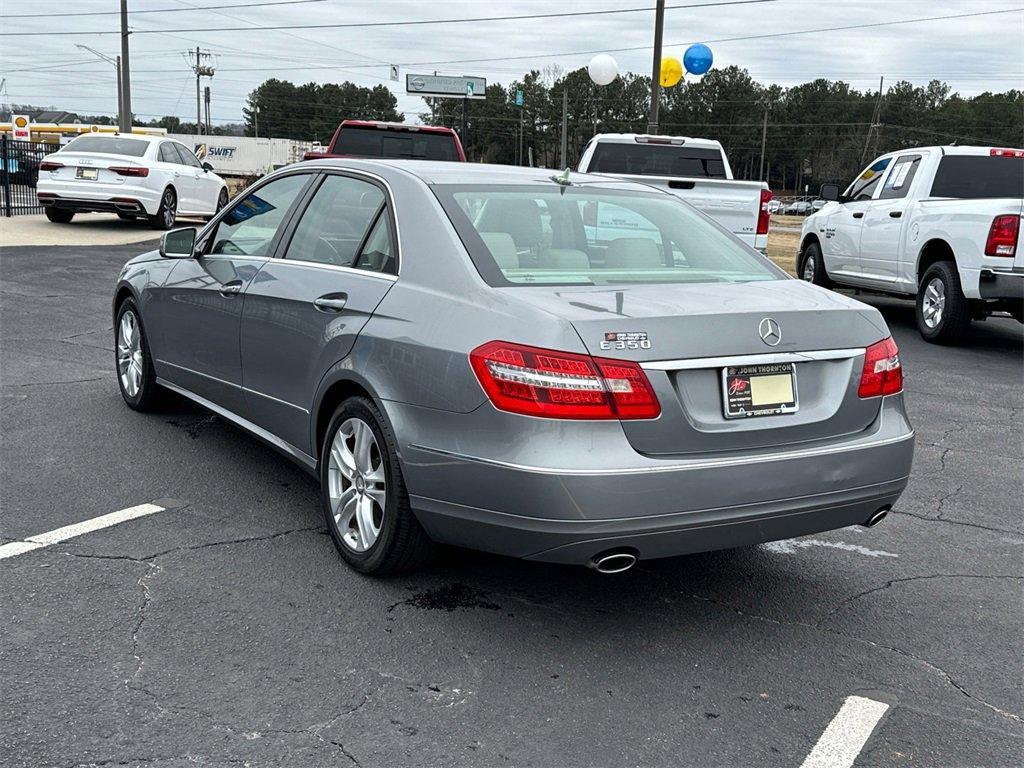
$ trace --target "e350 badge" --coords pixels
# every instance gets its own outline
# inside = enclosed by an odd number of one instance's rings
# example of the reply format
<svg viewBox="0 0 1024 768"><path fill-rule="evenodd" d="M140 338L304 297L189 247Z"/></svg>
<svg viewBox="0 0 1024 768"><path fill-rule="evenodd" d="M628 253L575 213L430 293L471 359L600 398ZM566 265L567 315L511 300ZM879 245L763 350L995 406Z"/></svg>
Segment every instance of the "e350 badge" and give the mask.
<svg viewBox="0 0 1024 768"><path fill-rule="evenodd" d="M603 339L600 343L600 349L605 350L627 350L650 349L651 343L646 332L606 332Z"/></svg>

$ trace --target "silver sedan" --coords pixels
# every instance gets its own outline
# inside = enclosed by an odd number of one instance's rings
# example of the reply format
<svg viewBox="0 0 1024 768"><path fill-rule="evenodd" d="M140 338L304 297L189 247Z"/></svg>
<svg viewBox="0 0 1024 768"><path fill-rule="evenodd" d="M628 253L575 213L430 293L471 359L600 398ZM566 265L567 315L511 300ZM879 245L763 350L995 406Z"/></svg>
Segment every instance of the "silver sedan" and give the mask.
<svg viewBox="0 0 1024 768"><path fill-rule="evenodd" d="M495 166L407 161L322 160L293 165L264 178L203 228L167 232L159 249L129 261L117 281L114 299L117 379L127 406L146 411L170 390L190 398L276 448L319 478L324 519L341 556L359 571L381 574L417 566L439 541L544 562L589 564L604 573L625 570L638 560L744 545L881 520L908 484L914 437L904 409L900 356L879 312L850 298L793 279L675 196L615 179Z"/></svg>

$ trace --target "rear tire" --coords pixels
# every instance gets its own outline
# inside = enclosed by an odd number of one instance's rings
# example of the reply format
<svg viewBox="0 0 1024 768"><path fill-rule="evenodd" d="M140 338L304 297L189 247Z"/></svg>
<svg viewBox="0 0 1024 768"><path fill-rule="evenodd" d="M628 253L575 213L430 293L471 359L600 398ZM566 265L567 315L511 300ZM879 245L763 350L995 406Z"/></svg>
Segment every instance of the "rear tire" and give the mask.
<svg viewBox="0 0 1024 768"><path fill-rule="evenodd" d="M169 187L162 194L160 205L156 214L148 217L150 225L153 229L162 230L168 230L172 228L176 219L176 195L173 188Z"/></svg>
<svg viewBox="0 0 1024 768"><path fill-rule="evenodd" d="M919 332L925 340L934 343L950 345L960 343L968 333L971 322L971 313L969 303L963 293L955 262L943 261L934 264L927 269L920 282L916 304L916 316Z"/></svg>
<svg viewBox="0 0 1024 768"><path fill-rule="evenodd" d="M798 269L798 278L825 288L832 288L832 282L827 275L820 247L817 243L812 242L804 249Z"/></svg>
<svg viewBox="0 0 1024 768"><path fill-rule="evenodd" d="M433 544L412 513L397 454L397 442L391 429L373 402L363 397L352 397L341 403L336 410L327 429L320 457L321 500L325 524L340 555L354 569L362 573L379 576L415 569L429 559ZM365 452L358 451L360 440L364 441ZM383 507L378 503L383 496Z"/></svg>
<svg viewBox="0 0 1024 768"><path fill-rule="evenodd" d="M114 329L115 337L115 369L119 390L125 402L131 409L144 412L153 410L161 398L163 391L157 382L147 339L139 311L133 299L126 299L118 308Z"/></svg>
<svg viewBox="0 0 1024 768"><path fill-rule="evenodd" d="M64 224L70 223L75 215L73 211L59 209L51 207L46 207L44 211L46 217L50 222Z"/></svg>

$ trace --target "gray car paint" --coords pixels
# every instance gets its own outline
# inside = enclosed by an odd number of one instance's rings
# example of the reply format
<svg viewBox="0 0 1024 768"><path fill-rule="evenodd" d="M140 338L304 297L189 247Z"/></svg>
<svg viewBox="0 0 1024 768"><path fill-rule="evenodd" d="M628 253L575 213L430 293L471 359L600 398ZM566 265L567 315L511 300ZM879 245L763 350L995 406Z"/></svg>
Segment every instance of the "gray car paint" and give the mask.
<svg viewBox="0 0 1024 768"><path fill-rule="evenodd" d="M624 545L648 558L774 539L863 522L878 508L894 503L908 480L914 440L900 395L861 401L856 394L864 347L889 335L880 313L866 305L794 279L734 284L492 288L481 279L429 184L436 183L549 184L543 170L406 161L323 160L294 165L283 172L352 173L385 186L394 212L400 270L397 279L340 268L288 264L286 259L241 259L221 267L208 257L177 261L146 253L127 264L117 288L137 296L160 381L238 423L313 471L334 386L359 386L375 399L394 430L414 513L434 539L506 554L565 562L585 562L601 550ZM468 351L493 339L645 362L797 351L851 349L846 359L797 363L803 406L797 414L725 423L711 380L718 370L646 370L664 410L657 420L627 422L550 420L500 412L490 405L468 363ZM595 343L604 331L648 331L653 349L608 353ZM326 316L310 307L312 298L345 292L350 302L338 315ZM757 325L767 315L783 326L783 343L771 350L758 338ZM228 278L245 282L238 311L215 298ZM574 182L649 191L625 182L575 175ZM208 370L190 373L186 361Z"/></svg>

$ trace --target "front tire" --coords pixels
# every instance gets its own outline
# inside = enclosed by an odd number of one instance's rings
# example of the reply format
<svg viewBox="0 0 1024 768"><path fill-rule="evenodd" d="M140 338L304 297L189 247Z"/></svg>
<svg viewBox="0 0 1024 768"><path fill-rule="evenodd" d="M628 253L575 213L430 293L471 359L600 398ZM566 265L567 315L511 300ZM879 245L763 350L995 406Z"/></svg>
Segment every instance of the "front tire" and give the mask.
<svg viewBox="0 0 1024 768"><path fill-rule="evenodd" d="M961 342L968 333L971 321L970 306L963 292L955 263L944 261L935 263L927 269L920 282L916 304L916 316L919 332L925 340L934 343L951 345Z"/></svg>
<svg viewBox="0 0 1024 768"><path fill-rule="evenodd" d="M160 205L156 214L148 217L150 225L153 229L162 230L168 230L172 228L176 219L176 210L177 200L174 188L168 187L162 195Z"/></svg>
<svg viewBox="0 0 1024 768"><path fill-rule="evenodd" d="M64 224L70 223L74 216L74 212L69 210L57 209L58 208L49 207L44 209L45 216L50 222Z"/></svg>
<svg viewBox="0 0 1024 768"><path fill-rule="evenodd" d="M817 243L811 242L804 250L798 270L798 276L803 280L825 288L831 288L832 282L827 275L820 247Z"/></svg>
<svg viewBox="0 0 1024 768"><path fill-rule="evenodd" d="M118 384L122 397L129 408L139 411L151 411L160 399L161 390L158 384L140 314L133 299L126 299L118 309L115 325L115 361Z"/></svg>
<svg viewBox="0 0 1024 768"><path fill-rule="evenodd" d="M390 428L373 402L363 397L353 397L343 402L336 410L328 427L320 457L321 498L325 523L340 555L353 568L362 573L381 576L416 568L429 558L432 546L428 537L412 513L397 454L397 442Z"/></svg>

